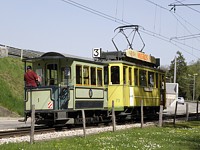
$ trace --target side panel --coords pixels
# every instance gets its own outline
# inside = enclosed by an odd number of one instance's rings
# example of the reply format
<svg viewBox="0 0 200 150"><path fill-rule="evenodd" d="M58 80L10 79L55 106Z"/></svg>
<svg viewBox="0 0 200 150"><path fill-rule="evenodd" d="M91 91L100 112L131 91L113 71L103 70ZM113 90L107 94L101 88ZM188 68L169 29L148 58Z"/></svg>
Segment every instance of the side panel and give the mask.
<svg viewBox="0 0 200 150"><path fill-rule="evenodd" d="M123 94L124 106L130 106L130 86L128 85L123 85Z"/></svg>
<svg viewBox="0 0 200 150"><path fill-rule="evenodd" d="M104 109L104 101L106 101L106 98L104 94L104 88L100 88L84 87L75 87L75 109Z"/></svg>
<svg viewBox="0 0 200 150"><path fill-rule="evenodd" d="M51 110L55 107L52 105L54 105L52 97L52 93L51 89L41 89L43 90L35 89L28 89L26 92L26 101L25 99L26 106L26 110L30 110L31 106L32 105L34 104L35 105L35 109L38 110Z"/></svg>
<svg viewBox="0 0 200 150"><path fill-rule="evenodd" d="M146 92L144 87L134 87L134 101L135 99L134 103L135 105L133 106L140 106L140 101L143 100L144 104L144 106L159 106L160 104L160 94L158 89L154 88L151 89L151 91Z"/></svg>
<svg viewBox="0 0 200 150"><path fill-rule="evenodd" d="M122 110L124 109L124 105L123 92L122 93L123 89L123 86L117 85L109 85L108 88L108 107L111 108L112 106L112 101L114 101L114 105L116 110Z"/></svg>
<svg viewBox="0 0 200 150"><path fill-rule="evenodd" d="M98 99L103 99L104 97L104 90L102 89L86 88L76 88L76 96L75 94L76 99L83 99L87 98Z"/></svg>
<svg viewBox="0 0 200 150"><path fill-rule="evenodd" d="M70 98L68 104L68 108L73 109L74 107L74 90L70 90Z"/></svg>

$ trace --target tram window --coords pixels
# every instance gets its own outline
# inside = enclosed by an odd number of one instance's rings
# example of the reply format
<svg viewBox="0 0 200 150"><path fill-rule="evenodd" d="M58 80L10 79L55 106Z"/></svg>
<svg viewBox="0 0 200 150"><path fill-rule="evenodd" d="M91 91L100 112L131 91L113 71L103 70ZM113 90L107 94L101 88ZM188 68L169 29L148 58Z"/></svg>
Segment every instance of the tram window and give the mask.
<svg viewBox="0 0 200 150"><path fill-rule="evenodd" d="M98 86L102 86L102 70L103 69L99 68L97 70L97 80Z"/></svg>
<svg viewBox="0 0 200 150"><path fill-rule="evenodd" d="M104 67L104 84L108 84L109 83L108 78L108 67L106 67L108 66Z"/></svg>
<svg viewBox="0 0 200 150"><path fill-rule="evenodd" d="M147 86L147 84L146 71L144 70L139 70L139 78L140 76L139 82L140 86Z"/></svg>
<svg viewBox="0 0 200 150"><path fill-rule="evenodd" d="M123 68L123 83L126 84L127 84L127 76L126 78L127 72L126 74L127 67L125 65Z"/></svg>
<svg viewBox="0 0 200 150"><path fill-rule="evenodd" d="M129 68L129 85L132 85L132 68Z"/></svg>
<svg viewBox="0 0 200 150"><path fill-rule="evenodd" d="M148 84L150 87L154 87L154 73L152 72L148 72Z"/></svg>
<svg viewBox="0 0 200 150"><path fill-rule="evenodd" d="M89 85L89 67L88 66L84 66L83 69L83 75L84 81L84 85Z"/></svg>
<svg viewBox="0 0 200 150"><path fill-rule="evenodd" d="M71 78L71 68L70 67L66 68L67 67L62 67L61 70L61 84L66 85L67 83L67 78L69 83L71 81L69 81ZM67 70L68 68L68 72Z"/></svg>
<svg viewBox="0 0 200 150"><path fill-rule="evenodd" d="M112 66L111 69L111 80L112 84L119 84L120 82L119 83L120 79L120 71L119 66Z"/></svg>
<svg viewBox="0 0 200 150"><path fill-rule="evenodd" d="M96 68L95 67L91 67L90 70L90 72L91 76L90 74L91 78L91 85L96 85Z"/></svg>
<svg viewBox="0 0 200 150"><path fill-rule="evenodd" d="M76 65L76 84L82 84L82 66L78 65Z"/></svg>
<svg viewBox="0 0 200 150"><path fill-rule="evenodd" d="M134 80L135 86L138 86L138 69L136 67L134 70Z"/></svg>
<svg viewBox="0 0 200 150"><path fill-rule="evenodd" d="M158 73L156 73L156 88L158 88L158 83L159 81L158 77Z"/></svg>
<svg viewBox="0 0 200 150"><path fill-rule="evenodd" d="M37 70L36 68L36 74L37 74L39 79L38 80L40 81L40 85L44 85L44 73L43 69L38 68Z"/></svg>
<svg viewBox="0 0 200 150"><path fill-rule="evenodd" d="M47 77L46 75L47 79L47 84L50 85L57 85L58 83L57 78L58 80L58 77L57 64L48 64L47 67Z"/></svg>

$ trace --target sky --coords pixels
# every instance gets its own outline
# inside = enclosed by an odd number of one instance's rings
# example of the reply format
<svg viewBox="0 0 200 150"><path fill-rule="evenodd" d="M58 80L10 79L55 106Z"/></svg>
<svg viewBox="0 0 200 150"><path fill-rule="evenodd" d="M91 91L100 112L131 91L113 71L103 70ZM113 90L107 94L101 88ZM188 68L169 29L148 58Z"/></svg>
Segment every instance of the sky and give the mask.
<svg viewBox="0 0 200 150"><path fill-rule="evenodd" d="M180 51L188 64L197 61L200 57L200 5L196 5L180 6L180 4L200 4L199 0L125 0L52 0L0 0L0 44L23 49L34 50L44 52L57 52L84 57L92 57L92 48L102 48L103 51L116 51L111 39L116 35L117 31L113 32L117 27L125 25L139 25L139 32L145 44L143 51L144 53L149 54L157 58L160 58L161 66L169 66L171 62L175 57L177 51ZM127 44L125 39L121 34L117 34L116 39L116 45L119 46L119 50L123 50L127 49ZM142 46L142 43L138 34L136 34L133 43L133 49L140 50ZM131 31L127 30L130 39L131 37ZM172 8L175 3L175 9Z"/></svg>

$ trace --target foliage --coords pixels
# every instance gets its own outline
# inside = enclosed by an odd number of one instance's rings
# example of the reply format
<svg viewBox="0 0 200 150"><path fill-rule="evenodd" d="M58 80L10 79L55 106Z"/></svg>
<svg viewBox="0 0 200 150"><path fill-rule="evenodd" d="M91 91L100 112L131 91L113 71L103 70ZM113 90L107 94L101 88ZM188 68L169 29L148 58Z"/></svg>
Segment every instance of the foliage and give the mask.
<svg viewBox="0 0 200 150"><path fill-rule="evenodd" d="M23 79L23 65L22 61L18 58L4 57L6 58L0 58L0 105L5 107L11 110L12 111L14 111L21 115L23 114L23 84L24 86Z"/></svg>
<svg viewBox="0 0 200 150"><path fill-rule="evenodd" d="M200 100L200 85L198 84L200 81L200 60L196 61L198 62L194 62L188 66L188 74L192 75L190 77L189 76L190 82L190 88L189 88L191 92L190 91L191 95L190 93L191 98L193 95L192 96L193 91L192 93L194 86L193 88L194 84L194 77L193 75L196 74L195 79L195 94L194 98Z"/></svg>
<svg viewBox="0 0 200 150"><path fill-rule="evenodd" d="M94 135L87 135L86 138L80 137L76 137L57 139L49 141L37 142L32 145L28 143L23 142L23 143L12 144L8 144L0 145L0 148L6 150L31 150L44 149L64 150L68 149L77 150L95 150L93 149L100 150L106 150L110 149L117 150L130 150L134 149L141 150L165 150L174 149L179 150L177 149L191 150L200 149L200 133L199 135L200 130L199 121L193 121L187 122L177 123L175 129L172 124L168 124L162 128L159 128L154 126L142 128L134 128L113 132L107 132L101 133Z"/></svg>
<svg viewBox="0 0 200 150"><path fill-rule="evenodd" d="M192 100L193 96L193 92L195 94L194 97L195 100L200 100L200 84L198 84L200 81L200 60L199 60L196 62L193 61L193 62L188 65L187 64L185 61L185 59L182 54L182 53L178 51L177 53L176 64L176 81L179 85L179 96L181 96L185 98L186 99ZM168 82L173 82L174 74L174 72L175 60L172 60L168 71L167 70L167 74ZM196 74L195 76L194 78L194 74ZM195 77L195 80L194 79ZM195 82L195 85L194 83Z"/></svg>
<svg viewBox="0 0 200 150"><path fill-rule="evenodd" d="M188 75L187 66L187 62L186 64L185 59L182 54L182 53L178 51L177 53L176 62L176 83L180 84L179 85L179 96L185 97L186 99L187 95L188 88L187 73ZM167 75L171 80L173 76L174 78L174 73L175 59L171 61L171 63L169 71Z"/></svg>

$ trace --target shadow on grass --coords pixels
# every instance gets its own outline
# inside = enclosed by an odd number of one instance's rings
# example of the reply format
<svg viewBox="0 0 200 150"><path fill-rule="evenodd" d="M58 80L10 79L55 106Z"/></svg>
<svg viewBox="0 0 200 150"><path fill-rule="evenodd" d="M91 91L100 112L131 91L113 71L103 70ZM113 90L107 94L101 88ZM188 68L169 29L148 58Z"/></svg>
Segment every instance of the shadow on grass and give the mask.
<svg viewBox="0 0 200 150"><path fill-rule="evenodd" d="M190 150L195 150L200 149L200 134L195 134L197 133L192 134L192 133L185 136L179 136L177 140L180 141L188 141L185 144L185 149ZM184 122L177 122L174 127L174 125L173 122L168 123L164 123L163 126L163 128L167 128L180 129L194 129L194 128L198 130L195 130L200 132L200 121L190 121L186 122L182 121ZM181 146L183 146L182 144Z"/></svg>
<svg viewBox="0 0 200 150"><path fill-rule="evenodd" d="M193 127L198 128L199 127L200 129L200 122L198 121L189 121L187 122L181 122L175 123L175 126L172 122L170 123L165 123L164 122L163 127L174 128L195 128Z"/></svg>

